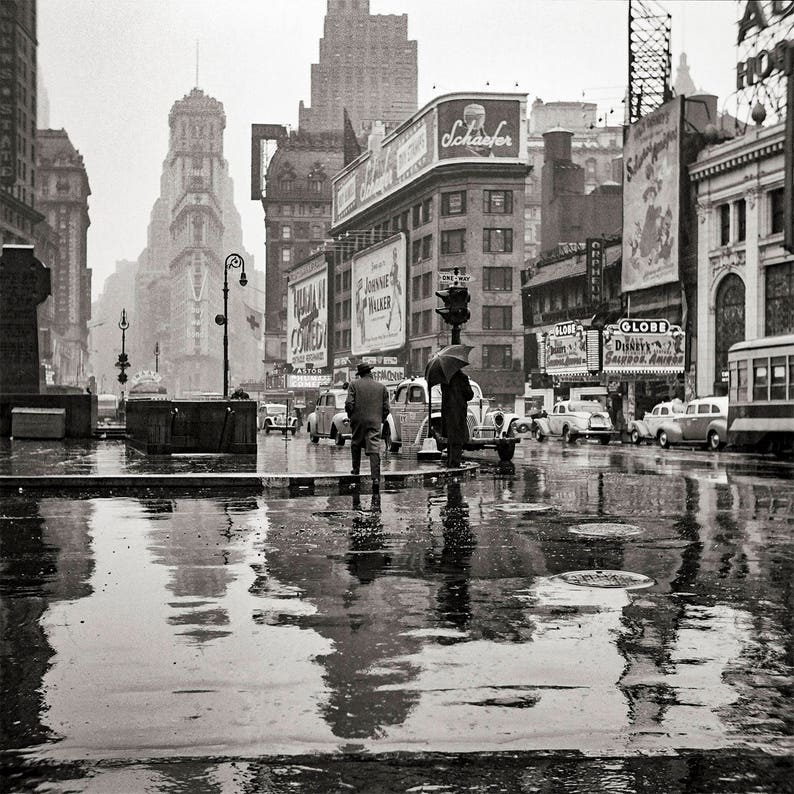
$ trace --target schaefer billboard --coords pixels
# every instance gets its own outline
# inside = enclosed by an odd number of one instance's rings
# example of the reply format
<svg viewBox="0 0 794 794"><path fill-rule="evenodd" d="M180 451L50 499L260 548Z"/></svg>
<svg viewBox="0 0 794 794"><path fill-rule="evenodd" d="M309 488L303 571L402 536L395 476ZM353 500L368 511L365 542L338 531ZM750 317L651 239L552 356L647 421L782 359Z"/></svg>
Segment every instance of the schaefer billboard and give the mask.
<svg viewBox="0 0 794 794"><path fill-rule="evenodd" d="M402 347L406 341L406 237L401 233L354 256L352 260L352 287L353 291L351 327L351 353L355 356L373 354Z"/></svg>
<svg viewBox="0 0 794 794"><path fill-rule="evenodd" d="M432 169L442 159L502 158L517 161L526 161L526 96L519 94L472 94L449 95L438 98L420 110L396 130L385 137L380 146L366 153L345 169L333 180L332 225L337 225L397 190L409 181Z"/></svg>
<svg viewBox="0 0 794 794"><path fill-rule="evenodd" d="M328 366L328 269L324 254L321 254L290 272L288 279L287 300L287 362L298 368L322 368Z"/></svg>
<svg viewBox="0 0 794 794"><path fill-rule="evenodd" d="M683 97L677 97L643 118L628 128L624 145L624 159L622 277L623 292L679 281L681 144L683 119Z"/></svg>
<svg viewBox="0 0 794 794"><path fill-rule="evenodd" d="M521 133L521 103L516 100L501 100L480 98L475 100L457 99L439 103L438 111L439 158L502 157L518 158L520 149Z"/></svg>
<svg viewBox="0 0 794 794"><path fill-rule="evenodd" d="M663 374L683 373L685 362L685 334L679 326L670 324L667 320L659 319L647 320L643 319L623 318L616 324L606 326L603 331L602 340L603 371L609 373L630 373Z"/></svg>

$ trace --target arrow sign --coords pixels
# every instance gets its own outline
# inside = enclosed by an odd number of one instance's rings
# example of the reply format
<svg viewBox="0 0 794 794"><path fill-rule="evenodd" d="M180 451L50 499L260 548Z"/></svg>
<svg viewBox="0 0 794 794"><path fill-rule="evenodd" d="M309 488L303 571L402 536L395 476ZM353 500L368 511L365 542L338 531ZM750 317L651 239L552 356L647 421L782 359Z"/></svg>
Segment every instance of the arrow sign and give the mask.
<svg viewBox="0 0 794 794"><path fill-rule="evenodd" d="M466 274L456 274L445 272L439 273L439 283L469 283L473 281L472 275Z"/></svg>

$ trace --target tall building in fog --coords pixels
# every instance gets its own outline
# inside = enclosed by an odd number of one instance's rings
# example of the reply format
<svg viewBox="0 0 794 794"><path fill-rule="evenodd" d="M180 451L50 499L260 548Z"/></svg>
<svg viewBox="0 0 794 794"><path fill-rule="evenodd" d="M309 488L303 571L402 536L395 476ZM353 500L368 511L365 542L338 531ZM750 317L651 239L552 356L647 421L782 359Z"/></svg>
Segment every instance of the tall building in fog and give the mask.
<svg viewBox="0 0 794 794"><path fill-rule="evenodd" d="M369 0L328 0L323 37L320 41L319 62L311 65L311 106L299 105L299 130L281 136L263 177L261 195L257 195L265 211L266 249L265 368L271 371L275 363L286 359L286 272L320 245L327 236L331 218L331 178L345 165L343 115L346 110L350 120L349 136L364 142L376 122L382 122L386 130L391 130L417 110L417 42L407 40L407 15L370 15Z"/></svg>
<svg viewBox="0 0 794 794"><path fill-rule="evenodd" d="M40 322L47 325L42 353L48 373L48 382L54 385L85 387L88 355L88 322L91 316L91 271L87 266L87 234L90 223L88 201L91 192L83 158L75 148L65 130L41 129L36 133L36 205L47 221L37 228L36 254L51 271L51 295L40 314ZM49 226L52 248L46 255L41 242L43 226Z"/></svg>
<svg viewBox="0 0 794 794"><path fill-rule="evenodd" d="M183 395L193 392L221 392L223 384L223 327L214 322L216 315L223 315L224 262L229 253L240 253L245 260L246 268L253 276L254 260L242 248L241 220L233 201L233 185L223 151L223 137L226 121L223 104L196 88L173 105L169 115L169 146L161 177L161 192L152 209L147 246L138 260L134 318L130 318L131 371L154 368L154 347L160 346L160 367L170 394ZM229 271L228 334L231 390L239 382L261 377L261 295L251 282L247 288L239 285L240 269Z"/></svg>
<svg viewBox="0 0 794 794"><path fill-rule="evenodd" d="M369 15L369 0L328 0L323 34L319 46L319 62L311 65L311 107L305 107L301 101L299 111L299 127L302 132L312 133L342 130L342 108L346 109L357 134L368 131L376 120L383 122L389 127L394 127L417 110L417 43L407 39L407 15Z"/></svg>
<svg viewBox="0 0 794 794"><path fill-rule="evenodd" d="M35 133L37 126L37 84L36 0L16 0L16 2L0 2L0 62L3 66L0 70L0 151L0 244L34 244L34 228L43 218L35 209Z"/></svg>

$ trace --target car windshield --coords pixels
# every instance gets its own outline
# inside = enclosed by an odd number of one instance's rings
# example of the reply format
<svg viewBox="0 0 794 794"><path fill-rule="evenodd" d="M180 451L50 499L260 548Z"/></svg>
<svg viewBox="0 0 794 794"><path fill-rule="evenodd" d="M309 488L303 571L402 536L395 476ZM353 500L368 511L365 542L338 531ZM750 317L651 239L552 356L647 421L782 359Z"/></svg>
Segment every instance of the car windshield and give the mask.
<svg viewBox="0 0 794 794"><path fill-rule="evenodd" d="M266 413L269 415L286 414L286 406L279 404L270 404L265 407L266 409Z"/></svg>
<svg viewBox="0 0 794 794"><path fill-rule="evenodd" d="M591 401L569 402L569 412L594 413L602 411L602 407L599 403Z"/></svg>

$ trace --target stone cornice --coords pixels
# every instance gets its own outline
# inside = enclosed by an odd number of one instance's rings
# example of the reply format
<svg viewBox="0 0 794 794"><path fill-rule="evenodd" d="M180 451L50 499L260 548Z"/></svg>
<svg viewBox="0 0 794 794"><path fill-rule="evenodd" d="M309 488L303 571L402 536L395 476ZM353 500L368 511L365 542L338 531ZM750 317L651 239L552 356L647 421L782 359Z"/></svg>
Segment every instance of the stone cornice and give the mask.
<svg viewBox="0 0 794 794"><path fill-rule="evenodd" d="M689 169L691 179L695 182L701 181L717 174L728 172L784 152L784 132L781 126L780 131L776 130L771 134L750 141L747 137L734 140L715 151L706 150L704 158L691 165Z"/></svg>

